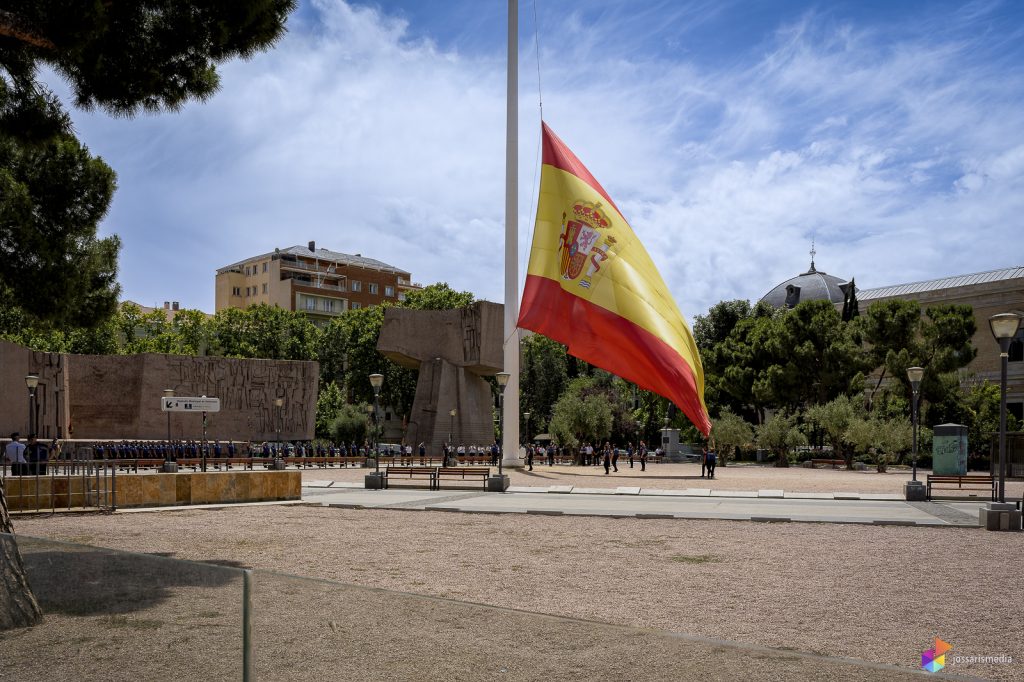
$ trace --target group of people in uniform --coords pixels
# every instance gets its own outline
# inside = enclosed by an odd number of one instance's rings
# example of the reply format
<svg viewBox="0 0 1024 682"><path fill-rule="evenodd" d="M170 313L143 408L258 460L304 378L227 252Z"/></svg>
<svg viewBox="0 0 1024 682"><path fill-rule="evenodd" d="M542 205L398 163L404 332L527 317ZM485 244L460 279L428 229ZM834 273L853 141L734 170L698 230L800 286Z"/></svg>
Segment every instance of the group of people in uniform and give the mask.
<svg viewBox="0 0 1024 682"><path fill-rule="evenodd" d="M645 441L641 440L637 446L629 442L626 447L613 446L608 440L602 445L595 446L588 442L583 444L578 450L578 454L574 459L575 463L582 466L604 466L606 475L618 471L618 463L620 456L625 455L631 469L637 462L645 472L649 452ZM526 446L526 462L528 470L532 471L535 458L542 462L546 459L548 466L553 466L556 458L566 459L572 456L568 447L549 443L546 447L539 444L534 444Z"/></svg>

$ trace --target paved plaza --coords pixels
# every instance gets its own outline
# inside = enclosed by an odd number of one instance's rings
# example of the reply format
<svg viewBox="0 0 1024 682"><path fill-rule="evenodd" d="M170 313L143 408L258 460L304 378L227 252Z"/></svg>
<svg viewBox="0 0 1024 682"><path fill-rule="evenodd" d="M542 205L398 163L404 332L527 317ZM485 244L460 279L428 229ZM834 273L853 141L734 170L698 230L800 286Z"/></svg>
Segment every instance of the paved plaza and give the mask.
<svg viewBox="0 0 1024 682"><path fill-rule="evenodd" d="M781 522L788 521L949 526L977 526L980 502L906 502L895 496L882 494L824 493L787 493L781 490L731 491L699 489L671 490L631 488L577 489L567 486L551 488L513 488L505 493L459 490L433 491L409 488L392 488L388 490L367 490L352 484L315 480L303 485L303 500L336 507L394 509L488 513L553 514L620 517L718 519Z"/></svg>

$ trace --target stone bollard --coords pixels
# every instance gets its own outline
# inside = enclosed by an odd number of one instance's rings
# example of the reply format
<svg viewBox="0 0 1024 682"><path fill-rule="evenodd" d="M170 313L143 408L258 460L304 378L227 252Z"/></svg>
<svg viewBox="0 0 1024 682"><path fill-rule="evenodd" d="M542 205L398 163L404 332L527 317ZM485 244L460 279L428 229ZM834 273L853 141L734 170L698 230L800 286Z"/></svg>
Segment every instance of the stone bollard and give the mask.
<svg viewBox="0 0 1024 682"><path fill-rule="evenodd" d="M272 467L272 470L285 470L287 466L286 461L282 458L279 457L274 459Z"/></svg>
<svg viewBox="0 0 1024 682"><path fill-rule="evenodd" d="M979 510L979 524L987 530L998 531L1022 531L1022 512L1018 510L1015 503L990 502Z"/></svg>
<svg viewBox="0 0 1024 682"><path fill-rule="evenodd" d="M906 501L927 501L927 489L923 482L919 481L907 481L904 486L904 492Z"/></svg>
<svg viewBox="0 0 1024 682"><path fill-rule="evenodd" d="M510 484L510 480L509 475L495 475L488 477L486 481L487 485L486 490L492 492L503 492L507 490Z"/></svg>
<svg viewBox="0 0 1024 682"><path fill-rule="evenodd" d="M383 488L383 482L384 478L383 473L378 472L375 472L364 475L364 485L365 489L374 489L378 490Z"/></svg>
<svg viewBox="0 0 1024 682"><path fill-rule="evenodd" d="M179 471L178 467L178 463L174 461L164 461L162 465L161 471L167 473L176 473Z"/></svg>

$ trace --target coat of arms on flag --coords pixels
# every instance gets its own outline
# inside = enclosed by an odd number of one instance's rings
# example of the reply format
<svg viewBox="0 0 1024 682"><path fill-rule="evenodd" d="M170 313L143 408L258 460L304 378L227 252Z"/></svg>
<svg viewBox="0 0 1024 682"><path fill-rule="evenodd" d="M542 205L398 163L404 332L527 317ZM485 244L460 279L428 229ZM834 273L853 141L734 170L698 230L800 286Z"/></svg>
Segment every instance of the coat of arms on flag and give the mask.
<svg viewBox="0 0 1024 682"><path fill-rule="evenodd" d="M601 230L609 230L611 225L607 214L602 212L600 203L592 204L581 199L572 203L571 214L562 212L562 231L559 236L560 268L561 277L565 280L576 280L587 267L586 277L578 283L581 287L590 288L592 277L601 269L601 263L612 255L611 248L615 243L615 238L611 234L604 235L604 240L598 244L603 235Z"/></svg>

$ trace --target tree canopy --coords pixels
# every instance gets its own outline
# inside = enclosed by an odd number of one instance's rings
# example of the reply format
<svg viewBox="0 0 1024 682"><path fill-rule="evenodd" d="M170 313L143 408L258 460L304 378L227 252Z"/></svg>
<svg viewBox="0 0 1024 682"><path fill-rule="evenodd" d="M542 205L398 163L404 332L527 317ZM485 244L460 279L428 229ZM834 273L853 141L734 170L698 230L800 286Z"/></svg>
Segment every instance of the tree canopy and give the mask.
<svg viewBox="0 0 1024 682"><path fill-rule="evenodd" d="M94 327L114 313L120 291L115 279L120 242L116 236L98 237L98 225L107 213L116 185L114 171L75 138L66 109L37 75L41 65L52 68L71 85L75 105L84 109L98 108L116 116L178 109L185 101L208 99L218 88L217 65L233 58L246 58L270 47L285 33L284 21L295 5L294 0L141 0L137 2L66 2L62 0L10 0L0 11L0 254L6 266L0 270L0 305L19 308L34 322L62 327Z"/></svg>

